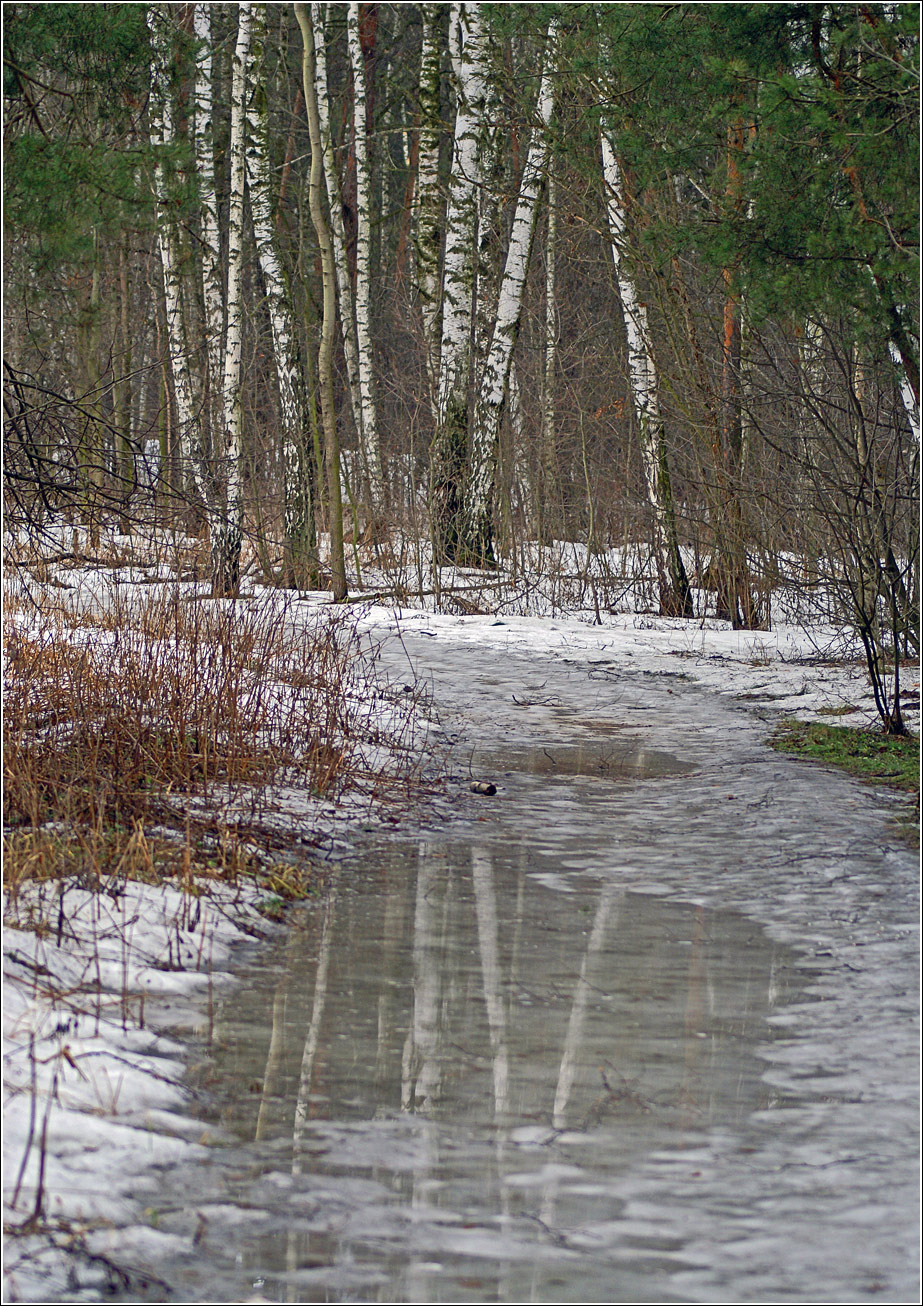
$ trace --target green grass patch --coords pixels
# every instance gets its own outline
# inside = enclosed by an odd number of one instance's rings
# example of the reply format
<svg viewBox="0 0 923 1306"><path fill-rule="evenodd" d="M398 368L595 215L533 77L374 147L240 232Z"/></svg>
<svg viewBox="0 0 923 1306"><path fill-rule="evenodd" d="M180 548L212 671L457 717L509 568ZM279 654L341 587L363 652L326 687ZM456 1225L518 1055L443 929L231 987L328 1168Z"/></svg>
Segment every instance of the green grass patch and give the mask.
<svg viewBox="0 0 923 1306"><path fill-rule="evenodd" d="M919 739L912 737L894 737L875 732L816 722L793 721L782 726L771 741L777 749L839 767L864 780L912 793L918 793L920 785L920 754Z"/></svg>

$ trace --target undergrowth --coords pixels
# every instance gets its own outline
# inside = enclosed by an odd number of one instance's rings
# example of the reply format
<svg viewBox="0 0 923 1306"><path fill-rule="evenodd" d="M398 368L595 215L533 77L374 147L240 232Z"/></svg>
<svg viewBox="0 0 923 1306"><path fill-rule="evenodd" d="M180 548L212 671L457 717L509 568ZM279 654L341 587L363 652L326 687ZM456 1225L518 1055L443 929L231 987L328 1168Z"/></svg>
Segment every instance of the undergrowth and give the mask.
<svg viewBox="0 0 923 1306"><path fill-rule="evenodd" d="M176 585L143 591L133 586L114 586L104 602L89 594L62 595L42 587L7 594L4 634L5 686L3 730L4 796L4 857L8 892L23 881L75 875L89 887L104 876L150 879L215 875L233 879L254 869L253 836L275 785L294 786L317 798L337 801L351 787L381 795L411 780L416 758L407 736L413 729L415 696L392 694L375 679L348 614L332 614L311 625L295 620L292 602L276 591L263 601L210 602ZM303 897L302 876L269 868L265 874L274 896ZM155 822L180 840L151 836Z"/></svg>

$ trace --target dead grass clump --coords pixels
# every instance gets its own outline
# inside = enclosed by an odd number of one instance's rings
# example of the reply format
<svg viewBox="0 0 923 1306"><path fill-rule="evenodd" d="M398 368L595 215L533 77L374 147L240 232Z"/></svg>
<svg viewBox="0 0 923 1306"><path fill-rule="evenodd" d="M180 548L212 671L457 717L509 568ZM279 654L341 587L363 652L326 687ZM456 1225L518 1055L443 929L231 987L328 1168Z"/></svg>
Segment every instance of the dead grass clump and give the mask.
<svg viewBox="0 0 923 1306"><path fill-rule="evenodd" d="M213 603L174 589L151 591L122 586L108 603L73 603L66 609L46 601L8 613L4 631L6 678L3 729L5 826L39 828L58 821L94 842L92 862L111 868L127 855L137 861L138 849L108 838L105 832L137 830L139 821L188 814L190 796L209 798L217 789L224 804L245 799L256 812L261 798L275 781L302 785L318 796L334 799L364 766L363 745L379 740L371 706L375 696L369 667L358 655L358 640L349 619L338 615L309 628L293 622L286 601ZM16 848L19 863L31 855L24 846ZM41 859L51 856L45 843Z"/></svg>

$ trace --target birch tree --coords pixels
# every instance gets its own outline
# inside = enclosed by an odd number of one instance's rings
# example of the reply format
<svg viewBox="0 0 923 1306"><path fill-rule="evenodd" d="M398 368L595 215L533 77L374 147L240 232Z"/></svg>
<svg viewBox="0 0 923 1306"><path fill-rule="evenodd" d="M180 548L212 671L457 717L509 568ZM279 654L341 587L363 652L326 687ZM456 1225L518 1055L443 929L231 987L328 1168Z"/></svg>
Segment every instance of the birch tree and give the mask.
<svg viewBox="0 0 923 1306"><path fill-rule="evenodd" d="M196 56L194 90L194 151L200 210L199 246L201 259L207 366L205 393L206 432L202 441L205 451L210 451L212 441L218 438L224 427L223 390L224 289L221 262L221 243L217 201L213 111L213 72L211 18L211 4L199 3L194 8L194 31L199 45Z"/></svg>
<svg viewBox="0 0 923 1306"><path fill-rule="evenodd" d="M441 337L441 289L439 277L445 207L440 175L442 128L441 88L444 4L428 3L422 6L423 30L419 82L419 114L418 168L414 207L413 242L415 278L423 325L423 339L431 405L434 419L438 420L439 360Z"/></svg>
<svg viewBox="0 0 923 1306"><path fill-rule="evenodd" d="M465 506L464 555L471 563L493 563L492 522L492 502L500 428L514 344L519 331L524 293L544 176L548 132L554 108L554 78L556 67L557 22L552 20L547 37L548 49L538 95L538 117L523 173L498 299L495 322L475 404L468 483Z"/></svg>
<svg viewBox="0 0 923 1306"><path fill-rule="evenodd" d="M218 461L223 489L223 511L213 512L212 539L212 585L215 596L235 596L238 590L243 521L241 364L243 317L242 292L246 160L245 105L251 26L251 3L242 3L238 9L238 31L232 62L231 117L229 146L230 174L228 229L227 313L223 383L224 440Z"/></svg>
<svg viewBox="0 0 923 1306"><path fill-rule="evenodd" d="M367 109L365 60L360 33L359 3L349 3L347 15L347 37L352 71L356 175L356 274L354 303L359 397L359 417L360 445L364 454L371 506L379 509L383 504L384 482L374 384L374 360L371 325L371 270L372 192L369 151L369 127Z"/></svg>
<svg viewBox="0 0 923 1306"><path fill-rule="evenodd" d="M654 531L653 547L660 588L661 610L684 616L692 615L691 593L678 542L663 420L660 413L657 370L646 305L641 298L630 268L627 235L627 199L623 173L616 154L611 122L603 115L600 131L605 198L613 260L622 308L628 349L629 381L639 435L641 456L649 502L652 510Z"/></svg>
<svg viewBox="0 0 923 1306"><path fill-rule="evenodd" d="M199 497L209 512L215 507L215 489L198 428L190 362L191 350L187 336L183 297L183 259L177 225L169 219L172 208L170 188L167 179L165 155L176 146L177 136L170 84L173 55L173 25L168 5L151 5L147 13L152 53L149 111L150 136L155 155L154 182L158 224L158 245L162 269L167 339L174 389L180 444L184 466L191 470Z"/></svg>
<svg viewBox="0 0 923 1306"><path fill-rule="evenodd" d="M272 334L275 368L279 393L283 471L283 502L284 568L286 584L298 588L314 587L317 582L316 546L311 485L312 476L306 391L289 282L283 267L274 226L268 102L265 64L267 25L267 4L253 6L251 56L249 75L250 92L247 104L247 178L254 232Z"/></svg>
<svg viewBox="0 0 923 1306"><path fill-rule="evenodd" d="M318 378L324 434L324 453L329 505L331 586L334 601L342 601L347 595L344 552L339 442L336 419L333 379L333 354L336 308L336 276L333 237L322 204L324 158L329 153L329 140L325 143L322 136L315 60L317 33L313 26L312 11L321 8L300 3L294 6L303 41L303 58L302 65L304 98L308 114L311 145L311 167L309 187L310 210L321 256L323 287L323 314L318 359Z"/></svg>
<svg viewBox="0 0 923 1306"><path fill-rule="evenodd" d="M158 239L163 275L166 324L183 463L191 468L196 488L204 507L210 535L212 594L227 597L237 593L242 535L241 434L241 350L244 180L244 102L250 30L250 5L241 5L233 63L231 126L229 153L231 174L228 228L228 267L223 358L218 351L221 339L220 280L211 123L210 68L206 58L196 76L194 136L197 160L201 161L204 211L202 216L203 270L208 363L215 374L197 388L191 363L195 348L189 330L190 307L184 295L186 263L177 225L167 219L173 201L166 176L164 155L177 146L178 137L170 87L173 25L167 6L154 5L147 14L152 46L151 92L149 113L152 144L156 148L155 186L160 217ZM221 415L222 427L213 431L212 448L208 447L203 411L210 390L219 385L221 402L210 410ZM206 15L198 14L197 30L206 42L209 37Z"/></svg>
<svg viewBox="0 0 923 1306"><path fill-rule="evenodd" d="M329 5L315 2L311 6L311 19L314 45L312 54L314 101L317 108L319 141L322 154L322 174L328 195L331 248L334 262L335 292L339 300L342 338L351 408L359 446L360 459L373 503L377 507L374 494L382 482L377 426L367 431L363 420L370 415L363 408L362 369L373 366L370 353L362 359L357 339L356 313L343 213L342 190L335 160L330 115L326 43L326 23ZM366 392L371 393L370 383L366 377Z"/></svg>
<svg viewBox="0 0 923 1306"><path fill-rule="evenodd" d="M480 149L486 78L480 5L456 2L451 10L449 41L457 104L453 142L451 179L447 206L442 305L442 321L436 430L431 451L430 512L436 561L453 562L458 554L463 512L463 483L467 449L471 327L474 286L474 262L477 225L477 189L480 176Z"/></svg>

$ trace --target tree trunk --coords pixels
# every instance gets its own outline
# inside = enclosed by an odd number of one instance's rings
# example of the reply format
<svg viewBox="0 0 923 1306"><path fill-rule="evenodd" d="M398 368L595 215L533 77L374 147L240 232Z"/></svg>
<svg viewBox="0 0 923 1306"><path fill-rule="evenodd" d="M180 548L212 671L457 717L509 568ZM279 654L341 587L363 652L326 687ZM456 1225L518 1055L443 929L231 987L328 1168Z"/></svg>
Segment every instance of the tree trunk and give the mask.
<svg viewBox="0 0 923 1306"><path fill-rule="evenodd" d="M679 547L663 422L660 415L656 368L646 306L640 298L627 265L626 197L622 173L607 123L601 123L601 144L607 209L613 258L622 306L628 346L629 378L640 439L641 456L648 496L654 519L654 552L660 588L660 607L663 612L683 616L692 616L691 593Z"/></svg>
<svg viewBox="0 0 923 1306"><path fill-rule="evenodd" d="M196 4L194 14L194 31L200 46L196 62L194 93L194 149L197 181L200 199L200 242L206 359L203 450L208 455L221 438L225 422L223 409L224 333L224 291L221 261L221 245L215 177L211 11L211 4Z"/></svg>
<svg viewBox="0 0 923 1306"><path fill-rule="evenodd" d="M231 121L229 149L230 161L230 189L228 229L227 323L223 380L224 438L220 461L223 487L223 509L212 529L212 592L215 597L234 597L238 591L243 518L242 506L242 404L241 400L242 310L242 289L246 153L245 108L252 4L242 3L239 7L237 40L233 57Z"/></svg>
<svg viewBox="0 0 923 1306"><path fill-rule="evenodd" d="M323 210L322 192L323 158L327 151L322 139L318 101L315 62L318 34L313 28L311 11L320 8L299 3L294 6L304 45L303 66L304 97L308 113L312 155L309 194L311 215L320 248L323 280L323 315L318 360L318 376L325 443L325 461L329 498L331 589L335 603L347 598L344 550L339 446L334 401L333 372L333 351L336 304L334 252L330 228ZM331 195L331 207L336 204Z"/></svg>
<svg viewBox="0 0 923 1306"><path fill-rule="evenodd" d="M716 470L721 499L717 575L717 615L730 621L733 629L749 629L759 624L762 616L753 600L746 551L745 527L741 499L741 475L743 456L743 428L741 378L742 352L741 308L739 284L739 267L737 262L724 267L722 275L725 289L722 330L721 413L721 444L717 454ZM730 212L739 215L742 205L742 188L740 166L744 145L743 119L739 114L727 134L727 173L726 198Z"/></svg>
<svg viewBox="0 0 923 1306"><path fill-rule="evenodd" d="M485 75L479 5L455 3L450 18L450 47L457 94L457 109L453 144L452 175L447 209L442 306L442 326L436 431L431 451L430 513L436 562L453 562L457 556L463 512L463 482L467 455L470 349L474 280L474 255L477 225L477 189L480 176L479 151L485 95Z"/></svg>
<svg viewBox="0 0 923 1306"><path fill-rule="evenodd" d="M248 118L247 178L256 244L271 328L281 416L280 437L283 467L284 584L294 588L315 588L318 582L316 544L312 498L312 464L306 396L289 284L277 249L272 210L272 188L267 91L265 78L266 4L254 4Z"/></svg>
<svg viewBox="0 0 923 1306"><path fill-rule="evenodd" d="M132 429L132 368L131 285L129 276L127 247L123 241L119 250L119 338L120 342L119 373L115 388L115 404L117 497L120 505L119 528L123 534L129 534L131 529L128 507L135 484Z"/></svg>
<svg viewBox="0 0 923 1306"><path fill-rule="evenodd" d="M153 50L149 115L151 140L155 152L155 187L158 211L158 241L163 274L167 345L173 382L181 457L185 469L191 469L197 493L210 515L215 505L215 489L200 438L189 362L190 354L183 304L183 270L176 225L168 217L171 207L163 156L177 141L170 87L172 56L172 23L168 5L151 5L147 15Z"/></svg>
<svg viewBox="0 0 923 1306"><path fill-rule="evenodd" d="M555 49L558 26L553 20L547 38L549 47L539 92L539 116L525 165L498 300L496 318L476 400L471 448L469 480L465 506L464 541L459 553L472 565L493 565L492 506L499 433L513 349L520 325L526 281L544 175L548 133L554 106Z"/></svg>
<svg viewBox="0 0 923 1306"><path fill-rule="evenodd" d="M445 6L439 3L423 4L423 33L419 85L420 125L417 152L418 163L416 197L414 208L414 264L416 287L422 314L424 346L431 405L434 420L438 418L439 362L441 334L441 299L439 275L445 208L439 170L442 133L441 93L442 37L442 16Z"/></svg>
<svg viewBox="0 0 923 1306"><path fill-rule="evenodd" d="M376 461L369 448L364 427L359 354L356 330L355 308L345 224L342 190L337 173L330 119L325 36L325 16L329 6L321 3L312 3L311 14L314 48L312 53L314 97L317 112L323 175L326 180L329 209L329 231L334 262L335 294L339 294L340 320L351 410L359 444L359 456L367 482L370 486L373 478L371 469Z"/></svg>
<svg viewBox="0 0 923 1306"><path fill-rule="evenodd" d="M374 360L371 325L371 275L372 195L369 153L369 130L366 89L366 64L360 32L360 7L358 3L349 3L347 15L347 32L353 82L356 175L356 275L354 300L362 447L367 465L365 469L371 509L379 512L384 505L384 482L374 385Z"/></svg>

